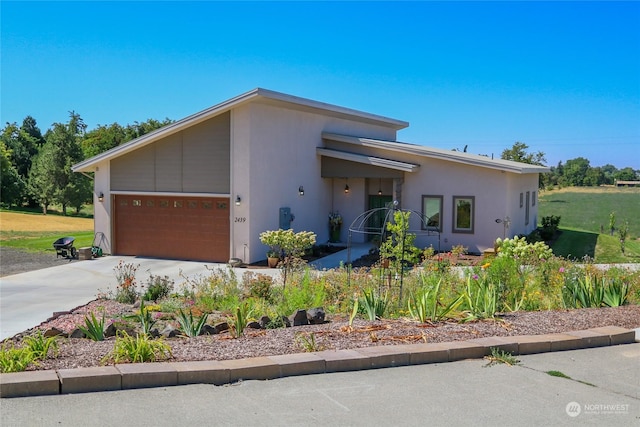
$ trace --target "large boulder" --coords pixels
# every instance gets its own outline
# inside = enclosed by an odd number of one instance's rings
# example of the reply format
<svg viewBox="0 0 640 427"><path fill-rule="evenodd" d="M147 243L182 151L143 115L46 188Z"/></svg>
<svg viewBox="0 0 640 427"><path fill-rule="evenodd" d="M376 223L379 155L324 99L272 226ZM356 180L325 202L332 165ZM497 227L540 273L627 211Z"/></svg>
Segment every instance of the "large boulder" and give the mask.
<svg viewBox="0 0 640 427"><path fill-rule="evenodd" d="M303 309L298 309L291 317L291 324L294 326L301 326L308 325L309 321L307 317L307 311Z"/></svg>
<svg viewBox="0 0 640 427"><path fill-rule="evenodd" d="M316 307L318 308L313 308L307 311L307 317L309 324L321 324L325 322L325 312L323 308L321 307Z"/></svg>

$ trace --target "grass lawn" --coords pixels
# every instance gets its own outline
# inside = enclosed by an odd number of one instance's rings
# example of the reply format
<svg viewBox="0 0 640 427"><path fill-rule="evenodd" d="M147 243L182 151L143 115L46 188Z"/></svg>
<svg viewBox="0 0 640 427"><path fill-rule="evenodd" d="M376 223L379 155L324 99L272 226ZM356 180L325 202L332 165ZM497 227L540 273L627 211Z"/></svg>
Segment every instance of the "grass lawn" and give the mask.
<svg viewBox="0 0 640 427"><path fill-rule="evenodd" d="M600 263L640 263L640 192L640 188L586 187L574 187L550 191L540 192L538 218L551 215L561 216L560 227L562 233L552 246L555 255L578 260L586 255ZM625 254L621 253L619 238L615 232L612 237L609 233L609 215L613 210L616 214L616 225L620 226L625 219L629 222L629 234L626 241Z"/></svg>
<svg viewBox="0 0 640 427"><path fill-rule="evenodd" d="M70 236L75 237L74 247L82 247L91 246L94 237L93 226L93 218L66 216L52 214L44 215L35 213L8 211L2 210L0 214L0 245L24 249L32 251L55 251L52 245L55 240L61 237Z"/></svg>

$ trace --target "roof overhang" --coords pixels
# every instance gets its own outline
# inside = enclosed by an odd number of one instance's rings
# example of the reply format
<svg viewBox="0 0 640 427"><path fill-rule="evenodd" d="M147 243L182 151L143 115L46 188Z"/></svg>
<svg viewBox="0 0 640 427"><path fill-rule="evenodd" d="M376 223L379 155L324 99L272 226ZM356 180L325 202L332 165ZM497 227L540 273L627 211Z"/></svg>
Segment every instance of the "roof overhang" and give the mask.
<svg viewBox="0 0 640 427"><path fill-rule="evenodd" d="M401 142L380 140L375 139L329 133L324 132L321 137L326 140L358 145L359 146L388 150L392 152L402 153L454 162L469 165L493 169L520 174L542 173L549 172L550 168L543 166L534 165L523 163L500 159L493 159L489 157L456 151L435 148Z"/></svg>
<svg viewBox="0 0 640 427"><path fill-rule="evenodd" d="M242 104L250 102L255 102L303 111L316 113L349 120L363 122L397 130L405 128L409 125L407 122L312 100L260 88L252 90L177 121L112 149L72 166L73 172L92 172L97 164L118 157L134 150L138 149L230 110Z"/></svg>
<svg viewBox="0 0 640 427"><path fill-rule="evenodd" d="M396 170L404 172L414 172L420 165L415 164L366 155L331 149L321 147L317 147L316 152L323 156L349 161L360 163L383 168Z"/></svg>

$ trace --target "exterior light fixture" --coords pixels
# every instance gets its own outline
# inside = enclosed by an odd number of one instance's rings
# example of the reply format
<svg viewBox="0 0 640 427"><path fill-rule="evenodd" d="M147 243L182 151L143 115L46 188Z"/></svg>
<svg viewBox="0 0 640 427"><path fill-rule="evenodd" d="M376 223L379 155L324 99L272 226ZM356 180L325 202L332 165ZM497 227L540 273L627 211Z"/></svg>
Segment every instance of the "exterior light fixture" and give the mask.
<svg viewBox="0 0 640 427"><path fill-rule="evenodd" d="M100 192L98 198L99 202L103 202L104 200L104 196L103 192Z"/></svg>
<svg viewBox="0 0 640 427"><path fill-rule="evenodd" d="M378 195L382 195L381 183L381 179L379 179L379 186Z"/></svg>
<svg viewBox="0 0 640 427"><path fill-rule="evenodd" d="M298 190L298 192L300 196L304 196L304 190L303 186L300 186Z"/></svg>
<svg viewBox="0 0 640 427"><path fill-rule="evenodd" d="M237 196L235 201L235 205L238 206L240 206L241 202L241 197L239 196Z"/></svg>
<svg viewBox="0 0 640 427"><path fill-rule="evenodd" d="M344 193L347 194L349 193L350 189L347 183L344 188Z"/></svg>

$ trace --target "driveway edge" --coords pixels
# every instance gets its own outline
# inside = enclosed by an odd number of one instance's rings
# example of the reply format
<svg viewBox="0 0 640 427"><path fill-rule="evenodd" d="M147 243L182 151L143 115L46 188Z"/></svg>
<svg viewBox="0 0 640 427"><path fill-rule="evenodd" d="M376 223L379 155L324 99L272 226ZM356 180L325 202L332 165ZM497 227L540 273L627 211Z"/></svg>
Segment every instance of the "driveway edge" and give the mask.
<svg viewBox="0 0 640 427"><path fill-rule="evenodd" d="M266 380L293 376L447 362L481 358L491 353L491 348L497 348L517 355L572 350L632 343L636 342L636 331L614 326L607 326L583 330L554 334L482 338L456 342L392 345L343 350L328 350L310 353L303 353L220 361L172 362L121 364L98 367L24 372L0 374L0 398L121 390L137 388L160 387L198 383L222 385L244 380Z"/></svg>

